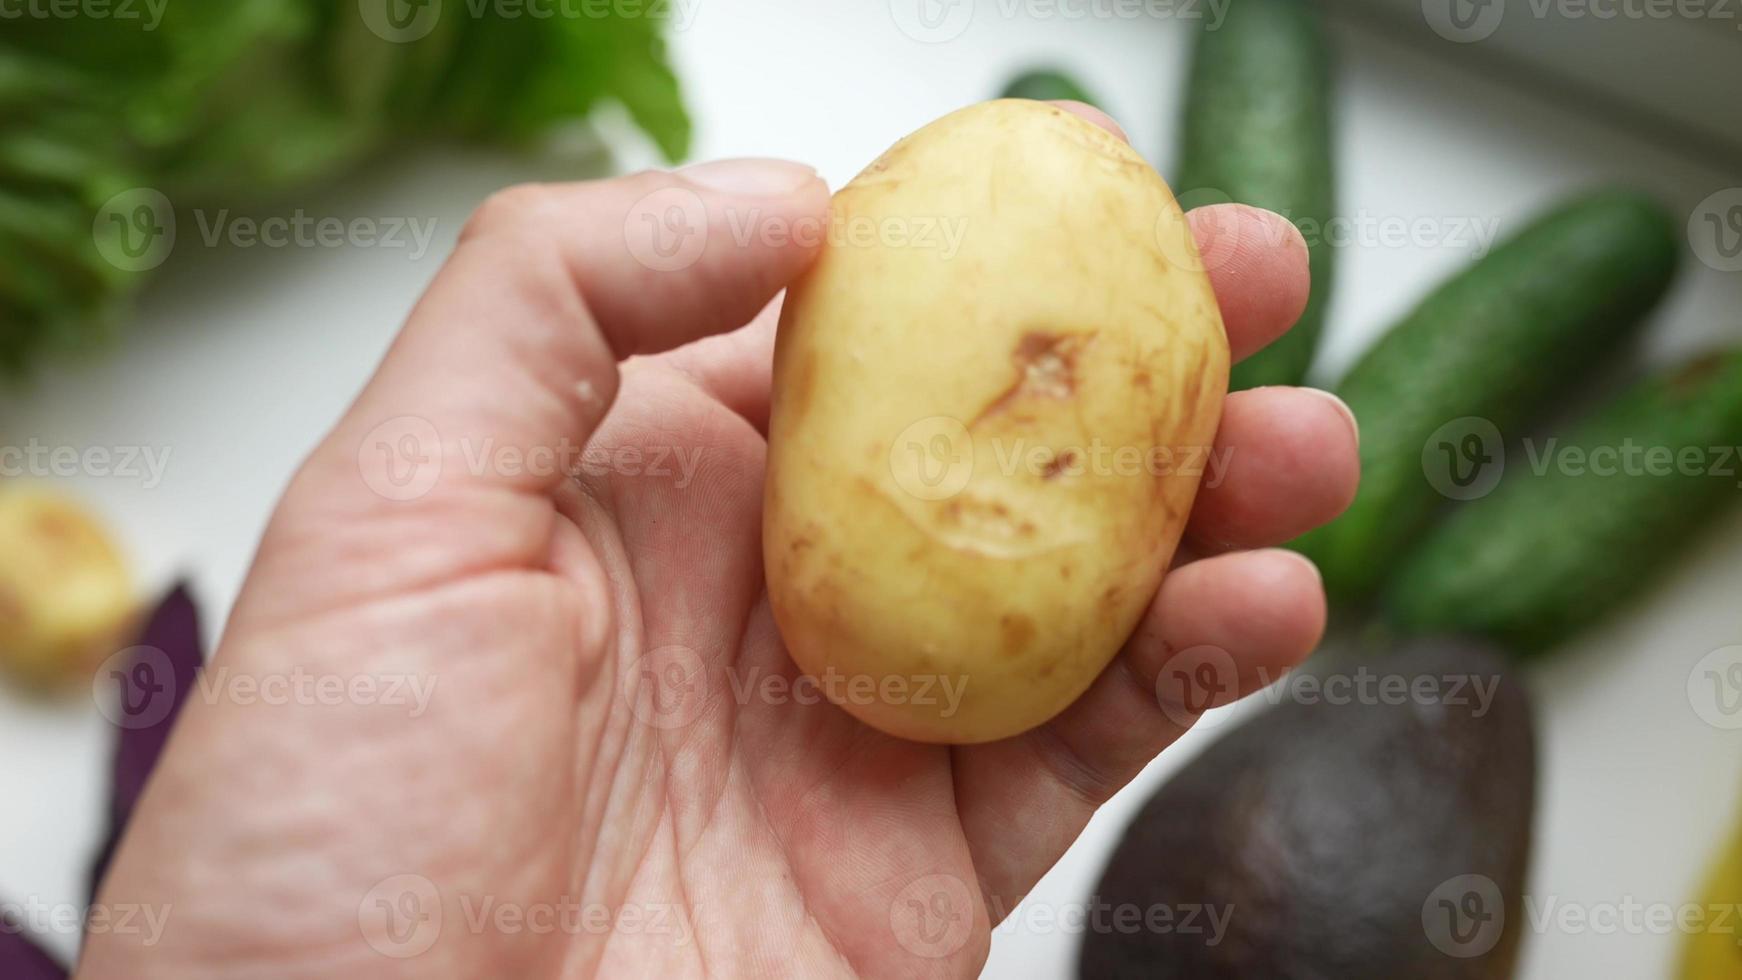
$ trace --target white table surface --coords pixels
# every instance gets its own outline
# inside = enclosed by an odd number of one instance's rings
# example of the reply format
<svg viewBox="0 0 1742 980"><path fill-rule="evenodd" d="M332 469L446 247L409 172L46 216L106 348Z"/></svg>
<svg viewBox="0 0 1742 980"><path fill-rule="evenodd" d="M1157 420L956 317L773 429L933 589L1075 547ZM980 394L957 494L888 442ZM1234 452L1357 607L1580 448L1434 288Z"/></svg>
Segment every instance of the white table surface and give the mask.
<svg viewBox="0 0 1742 980"><path fill-rule="evenodd" d="M0 399L0 438L72 446L147 446L172 455L161 486L117 478L66 481L115 523L144 580L155 587L189 575L217 635L271 507L293 468L357 390L472 208L490 189L530 174L529 165L488 154L427 151L383 160L340 188L304 194L266 213L434 219L435 247L415 261L404 249L208 247L187 229L111 357L47 371L33 390ZM687 1L674 45L699 125L696 156L777 155L810 161L837 187L898 136L959 105L991 95L1014 68L1043 60L1073 68L1126 126L1138 148L1167 169L1182 85L1186 34L1177 20L1005 16L1022 4L983 0L958 37L924 44L903 33L885 3L825 4L796 0L715 6ZM1742 519L1728 521L1659 591L1531 674L1538 712L1542 783L1530 893L1536 908L1694 902L1702 866L1735 819L1742 732L1710 727L1691 709L1685 685L1694 664L1712 649L1742 642ZM1610 125L1599 110L1577 118L1532 92L1340 22L1340 208L1373 226L1424 219L1429 238L1412 242L1362 241L1343 248L1320 371L1330 378L1431 283L1470 261L1469 220L1510 228L1554 194L1603 178L1626 178L1663 193L1686 215L1711 192L1742 182ZM0 900L81 903L87 856L99 832L110 731L88 700L50 709L0 691ZM1528 920L1523 977L1663 977L1672 965L1679 936L1565 929ZM1656 319L1644 356L1659 362L1742 334L1742 274L1713 271L1690 259L1673 297ZM1085 899L1119 830L1151 789L1214 736L1213 725L1168 752L1104 810L1028 901L1063 906ZM997 931L987 977L1038 978L1071 976L1078 936L1010 926ZM633 138L620 156L631 167L654 159Z"/></svg>

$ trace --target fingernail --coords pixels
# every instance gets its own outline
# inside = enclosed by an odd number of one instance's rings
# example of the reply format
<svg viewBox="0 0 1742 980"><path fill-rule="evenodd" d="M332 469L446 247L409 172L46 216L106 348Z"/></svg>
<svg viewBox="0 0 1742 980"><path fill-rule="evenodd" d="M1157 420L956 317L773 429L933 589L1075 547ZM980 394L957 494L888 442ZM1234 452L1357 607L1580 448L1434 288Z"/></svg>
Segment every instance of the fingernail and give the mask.
<svg viewBox="0 0 1742 980"><path fill-rule="evenodd" d="M1275 554L1285 556L1309 569L1316 580L1322 585L1323 581L1322 573L1316 564L1310 558L1300 553L1287 548L1271 548L1265 550Z"/></svg>
<svg viewBox="0 0 1742 980"><path fill-rule="evenodd" d="M736 158L699 163L682 168L676 172L689 182L711 189L739 195L769 197L788 194L816 179L816 171L810 166L791 161L768 158Z"/></svg>
<svg viewBox="0 0 1742 980"><path fill-rule="evenodd" d="M1347 421L1357 446L1360 444L1360 432L1359 423L1351 408L1341 398L1330 392L1310 387L1303 387L1302 390L1323 398L1332 403Z"/></svg>

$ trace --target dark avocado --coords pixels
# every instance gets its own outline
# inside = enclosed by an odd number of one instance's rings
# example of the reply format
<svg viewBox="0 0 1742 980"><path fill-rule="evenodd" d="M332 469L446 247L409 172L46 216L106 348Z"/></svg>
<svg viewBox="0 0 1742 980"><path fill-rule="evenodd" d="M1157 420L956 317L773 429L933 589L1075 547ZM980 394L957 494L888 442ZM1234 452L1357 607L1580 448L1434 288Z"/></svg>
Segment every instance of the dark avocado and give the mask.
<svg viewBox="0 0 1742 980"><path fill-rule="evenodd" d="M1529 852L1536 780L1529 701L1501 658L1466 641L1424 641L1393 658L1321 669L1291 680L1287 698L1217 741L1160 788L1142 809L1117 847L1094 896L1079 960L1081 977L1213 980L1456 980L1510 977L1525 920L1522 893Z"/></svg>

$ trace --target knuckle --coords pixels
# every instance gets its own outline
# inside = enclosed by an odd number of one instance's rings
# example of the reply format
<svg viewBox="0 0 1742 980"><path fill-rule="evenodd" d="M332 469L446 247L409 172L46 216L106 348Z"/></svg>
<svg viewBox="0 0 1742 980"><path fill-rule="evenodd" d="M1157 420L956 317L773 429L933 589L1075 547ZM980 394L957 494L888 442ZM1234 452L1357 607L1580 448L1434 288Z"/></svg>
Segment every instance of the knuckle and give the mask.
<svg viewBox="0 0 1742 980"><path fill-rule="evenodd" d="M541 216L553 206L554 194L548 185L533 183L522 183L503 188L492 193L475 209L462 230L460 237L462 241L486 233L523 232L537 225Z"/></svg>

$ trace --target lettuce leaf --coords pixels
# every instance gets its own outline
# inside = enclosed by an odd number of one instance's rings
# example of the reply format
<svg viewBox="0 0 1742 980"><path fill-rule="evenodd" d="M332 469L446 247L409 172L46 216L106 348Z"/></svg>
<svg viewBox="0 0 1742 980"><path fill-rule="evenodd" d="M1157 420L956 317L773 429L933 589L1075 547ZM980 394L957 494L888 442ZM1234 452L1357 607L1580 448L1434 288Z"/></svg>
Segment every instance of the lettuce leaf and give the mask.
<svg viewBox="0 0 1742 980"><path fill-rule="evenodd" d="M130 262L121 248L136 217L148 229L149 215L114 214L116 196L141 187L160 192L177 208L245 203L342 174L372 154L412 140L455 139L510 145L528 142L562 124L584 119L603 102L618 102L670 160L684 158L692 130L664 45L662 20L644 15L650 5L562 0L134 0L108 4L109 17L10 19L0 43L0 373L15 375L44 356L98 346L117 323L128 295L148 273L150 262Z"/></svg>

